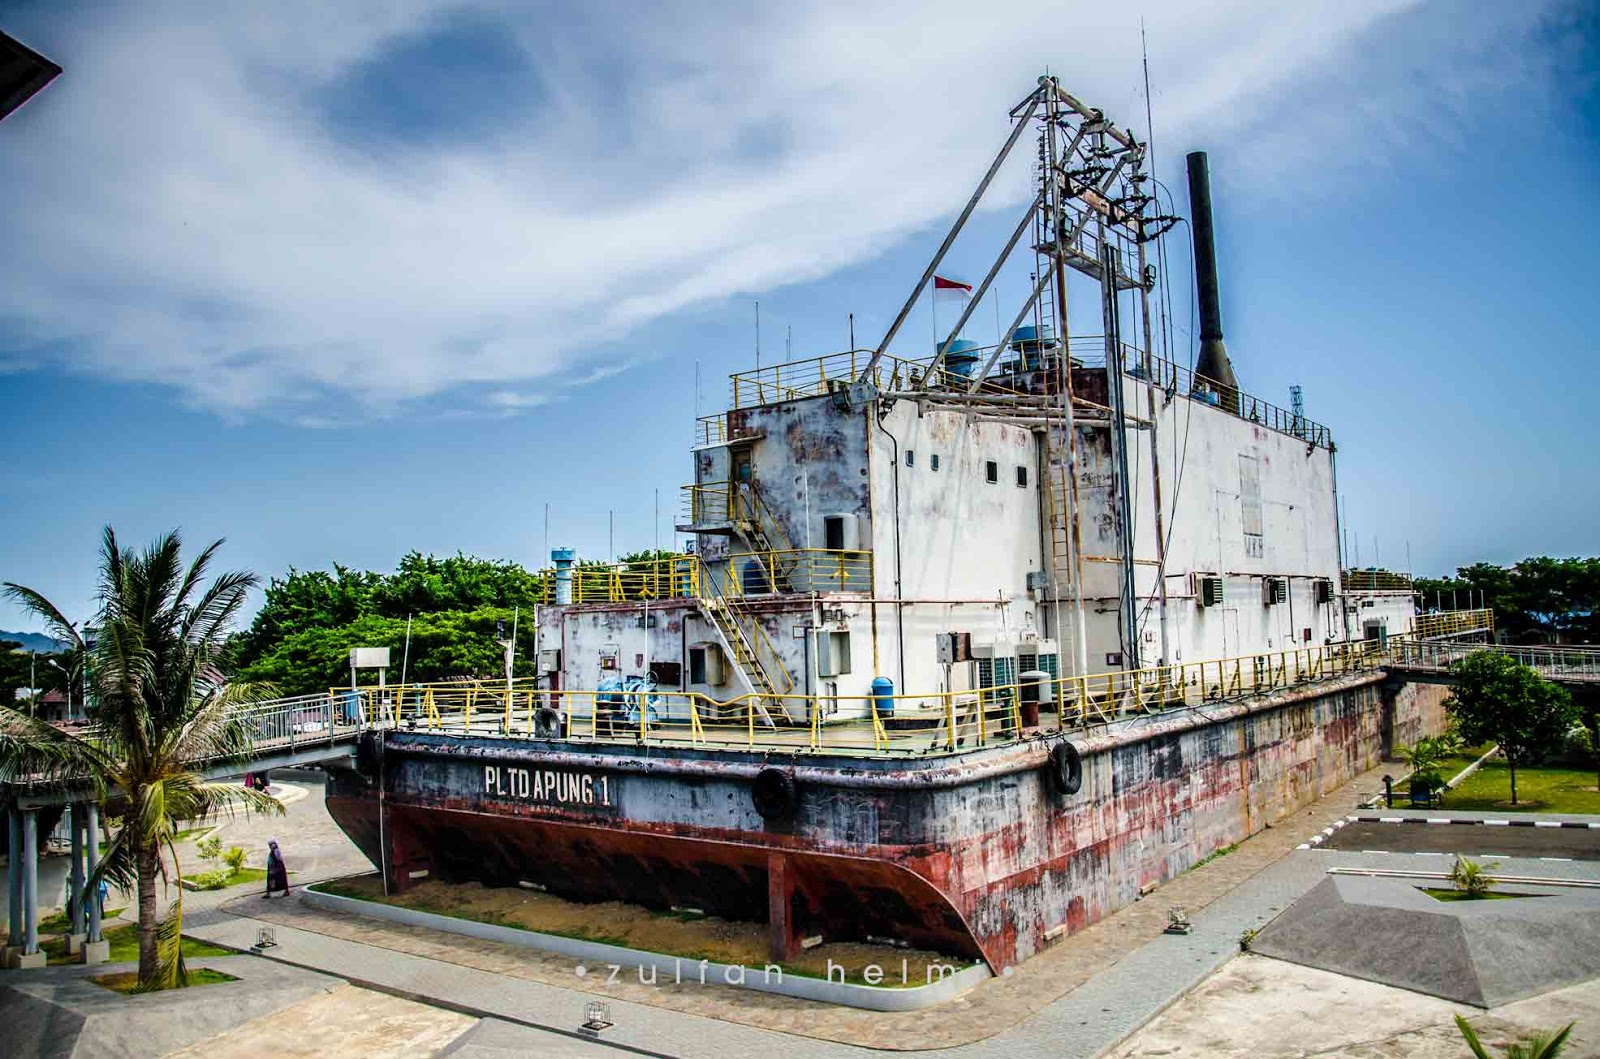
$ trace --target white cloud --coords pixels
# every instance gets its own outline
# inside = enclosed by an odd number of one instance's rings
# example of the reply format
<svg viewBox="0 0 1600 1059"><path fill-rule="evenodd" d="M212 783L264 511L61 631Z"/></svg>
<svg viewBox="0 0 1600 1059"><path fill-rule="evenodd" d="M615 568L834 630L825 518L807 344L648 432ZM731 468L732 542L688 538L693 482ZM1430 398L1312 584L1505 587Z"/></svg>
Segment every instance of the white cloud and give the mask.
<svg viewBox="0 0 1600 1059"><path fill-rule="evenodd" d="M526 386L560 368L609 371L590 351L650 321L694 303L817 277L865 259L958 206L1005 131L1004 113L1047 64L1071 90L1126 125L1143 126L1137 13L1100 2L914 3L729 4L588 5L573 12L479 5L526 53L535 75L495 132L470 141L366 142L327 122L325 102L356 69L467 9L460 3L250 5L211 25L195 21L190 5L138 4L80 13L72 24L14 28L65 65L68 73L0 130L0 230L28 250L30 267L0 286L0 319L25 336L18 357L115 378L172 384L191 402L227 414L280 414L303 424L325 424L328 403L351 400L368 415L451 392L503 413L540 403ZM1538 78L1501 45L1537 20L1525 5L1501 5L1397 69L1374 69L1350 48L1415 5L1408 0L1363 3L1245 0L1206 5L1170 0L1146 4L1160 136L1170 155L1197 137L1235 136L1240 180L1305 179L1329 161L1403 149L1408 124L1500 79ZM1294 87L1316 78L1351 95L1308 101ZM1478 64L1459 76L1446 65L1463 53Z"/></svg>

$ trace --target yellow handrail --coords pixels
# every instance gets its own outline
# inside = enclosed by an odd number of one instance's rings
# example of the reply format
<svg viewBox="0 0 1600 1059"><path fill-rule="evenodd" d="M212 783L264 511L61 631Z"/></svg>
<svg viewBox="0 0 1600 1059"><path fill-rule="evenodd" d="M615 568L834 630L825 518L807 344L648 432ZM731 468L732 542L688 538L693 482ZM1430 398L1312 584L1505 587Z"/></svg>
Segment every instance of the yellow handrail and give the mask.
<svg viewBox="0 0 1600 1059"><path fill-rule="evenodd" d="M515 712L525 704L527 733L539 707L555 707L562 715L565 738L579 741L737 747L842 754L949 754L962 752L968 742L980 746L1023 738L1021 701L1036 690L1043 693L1042 713L1053 715L1049 728L1073 730L1129 715L1241 698L1389 664L1421 647L1440 646L1414 634L1379 640L1352 641L1133 670L1059 677L1034 688L1020 683L972 691L824 696L771 689L721 703L701 693L666 689L634 692L537 688L532 680L408 684L383 688L331 689L335 703L359 695L360 714L370 724L413 723L439 733L475 734L475 713L488 709L498 722L489 731L511 736ZM1489 611L1443 615L1455 631L1486 631L1493 626ZM756 724L763 705L775 705L774 726ZM638 712L633 725L615 723L629 709ZM889 714L897 720L892 728L883 722ZM990 712L1003 721L994 728ZM1429 631L1439 624L1418 623Z"/></svg>

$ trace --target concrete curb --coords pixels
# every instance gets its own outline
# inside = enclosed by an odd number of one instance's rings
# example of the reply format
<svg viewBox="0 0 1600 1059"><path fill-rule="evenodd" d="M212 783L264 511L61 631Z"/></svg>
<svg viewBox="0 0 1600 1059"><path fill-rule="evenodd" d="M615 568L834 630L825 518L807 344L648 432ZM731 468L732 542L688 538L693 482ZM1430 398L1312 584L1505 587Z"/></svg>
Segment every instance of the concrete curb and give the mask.
<svg viewBox="0 0 1600 1059"><path fill-rule="evenodd" d="M1499 746L1491 746L1489 750L1455 776L1449 779L1445 785L1445 789L1454 789L1463 781L1474 773L1491 757L1499 752Z"/></svg>
<svg viewBox="0 0 1600 1059"><path fill-rule="evenodd" d="M1405 824L1438 824L1583 829L1600 829L1600 822L1568 820L1564 819L1468 818L1441 816L1408 816L1364 814L1351 818L1348 822Z"/></svg>
<svg viewBox="0 0 1600 1059"><path fill-rule="evenodd" d="M1333 836L1340 829L1348 824L1366 818L1358 816L1351 816L1336 821L1331 825L1306 842L1300 844L1295 848L1301 850L1319 848L1324 841Z"/></svg>
<svg viewBox="0 0 1600 1059"><path fill-rule="evenodd" d="M314 885L302 888L301 901L325 911L365 916L397 923L550 952L598 965L599 974L613 966L649 969L658 977L667 976L674 982L688 981L741 988L862 1009L888 1012L916 1010L942 1003L993 976L986 966L979 964L956 972L932 984L902 988L875 987L782 974L773 982L763 970L703 961L468 920L320 892Z"/></svg>

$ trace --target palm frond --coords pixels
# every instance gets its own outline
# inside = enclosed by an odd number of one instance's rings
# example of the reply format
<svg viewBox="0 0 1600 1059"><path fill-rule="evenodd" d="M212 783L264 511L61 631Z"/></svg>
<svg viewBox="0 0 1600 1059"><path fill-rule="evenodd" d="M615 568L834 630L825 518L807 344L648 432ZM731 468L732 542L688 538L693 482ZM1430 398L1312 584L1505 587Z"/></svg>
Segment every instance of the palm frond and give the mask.
<svg viewBox="0 0 1600 1059"><path fill-rule="evenodd" d="M201 551L192 562L177 589L172 602L179 607L186 607L189 596L203 579L210 564L225 540L219 538Z"/></svg>
<svg viewBox="0 0 1600 1059"><path fill-rule="evenodd" d="M1459 1031L1476 1059L1492 1059L1479 1039L1475 1031L1461 1015L1455 1015L1455 1021Z"/></svg>
<svg viewBox="0 0 1600 1059"><path fill-rule="evenodd" d="M48 785L76 784L92 786L98 796L104 794L116 764L94 743L9 707L0 707L0 783L27 782Z"/></svg>
<svg viewBox="0 0 1600 1059"><path fill-rule="evenodd" d="M100 856L100 860L94 871L90 873L87 885L92 893L102 879L121 890L132 893L137 884L137 852L130 838L131 833L126 826L118 830Z"/></svg>
<svg viewBox="0 0 1600 1059"><path fill-rule="evenodd" d="M103 623L95 652L94 682L99 702L95 710L96 719L115 718L113 725L122 739L134 747L147 743L140 726L132 722L146 712L146 690L153 681L157 661L137 623L119 619Z"/></svg>
<svg viewBox="0 0 1600 1059"><path fill-rule="evenodd" d="M217 645L246 601L248 590L260 583L254 574L241 571L232 571L218 577L189 612L180 635L191 645L213 647Z"/></svg>
<svg viewBox="0 0 1600 1059"><path fill-rule="evenodd" d="M242 682L219 684L207 694L194 714L182 727L174 732L168 751L174 760L186 764L239 760L246 756L251 748L254 734L248 719L239 717L240 708L265 699L272 689L266 685Z"/></svg>
<svg viewBox="0 0 1600 1059"><path fill-rule="evenodd" d="M42 620L53 638L70 642L80 649L84 646L82 637L74 626L50 600L36 590L11 582L4 582L3 587L4 594L24 609Z"/></svg>
<svg viewBox="0 0 1600 1059"><path fill-rule="evenodd" d="M141 617L146 624L164 626L168 632L177 627L182 609L182 600L176 595L183 576L181 557L181 532L173 529L152 542L139 557L135 567L139 573Z"/></svg>
<svg viewBox="0 0 1600 1059"><path fill-rule="evenodd" d="M265 792L237 783L226 783L206 781L196 785L196 794L203 799L208 808L208 814L236 806L241 806L248 812L266 815L286 815L286 808L277 798Z"/></svg>
<svg viewBox="0 0 1600 1059"><path fill-rule="evenodd" d="M167 800L169 776L145 782L138 791L130 791L129 817L137 819L138 832L145 843L164 844L176 830L173 816L169 811Z"/></svg>
<svg viewBox="0 0 1600 1059"><path fill-rule="evenodd" d="M1571 1033L1575 1026L1575 1022L1569 1024L1553 1036L1541 1034L1528 1043L1528 1049L1531 1059L1556 1059L1564 1049Z"/></svg>

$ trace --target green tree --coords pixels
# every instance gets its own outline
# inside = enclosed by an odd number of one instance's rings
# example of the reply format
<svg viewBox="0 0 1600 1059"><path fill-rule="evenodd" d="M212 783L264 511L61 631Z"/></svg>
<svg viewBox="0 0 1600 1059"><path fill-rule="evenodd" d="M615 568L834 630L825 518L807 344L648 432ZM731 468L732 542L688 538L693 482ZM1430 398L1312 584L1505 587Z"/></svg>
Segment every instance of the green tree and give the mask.
<svg viewBox="0 0 1600 1059"><path fill-rule="evenodd" d="M1444 705L1456 724L1460 735L1469 745L1494 741L1506 758L1510 772L1511 804L1517 804L1516 770L1519 763L1536 763L1560 743L1578 720L1578 713L1565 689L1542 678L1536 671L1494 651L1476 651L1450 666L1455 684Z"/></svg>
<svg viewBox="0 0 1600 1059"><path fill-rule="evenodd" d="M1415 792L1430 792L1444 786L1445 780L1439 770L1444 762L1460 749L1460 740L1453 732L1439 736L1420 738L1413 746L1400 751L1400 757L1411 766L1410 789Z"/></svg>
<svg viewBox="0 0 1600 1059"><path fill-rule="evenodd" d="M160 537L143 552L120 548L112 528L106 527L101 558L97 624L101 630L89 668L94 691L91 736L77 737L11 709L0 708L0 780L93 787L102 802L111 794L123 802L122 821L89 885L105 878L126 889L137 887L139 932L139 989L150 990L187 984L181 952L181 889L165 920L158 919L157 879L182 875L173 840L180 821L203 818L226 806L281 813L283 807L272 797L239 785L208 781L201 770L210 765L244 757L251 736L235 718L235 707L259 698L265 690L229 681L218 665L224 639L256 578L243 572L225 573L204 584L221 541L211 544L185 569L177 532ZM8 582L4 592L42 619L53 634L81 643L60 610L38 591Z"/></svg>
<svg viewBox="0 0 1600 1059"><path fill-rule="evenodd" d="M1509 567L1480 562L1459 568L1453 578L1419 579L1414 583L1425 607L1439 602L1450 607L1453 592L1461 605L1481 594L1485 605L1495 610L1497 627L1513 642L1538 642L1554 636L1579 643L1600 643L1600 558L1555 558L1539 556L1526 558Z"/></svg>
<svg viewBox="0 0 1600 1059"><path fill-rule="evenodd" d="M516 672L529 674L536 605L545 599L546 578L514 563L462 555L440 558L412 552L402 558L394 574L354 571L336 564L332 571L293 571L268 585L265 602L249 630L233 640L229 653L242 679L275 682L284 694L310 694L349 683L348 654L352 647L389 647L395 666L404 666L408 681L428 681L456 677L499 678L504 672L503 648L496 642L500 622L509 629L519 611ZM410 650L406 651L407 618L411 619Z"/></svg>
<svg viewBox="0 0 1600 1059"><path fill-rule="evenodd" d="M0 639L0 705L13 705L17 700L18 690L29 686L30 674L30 658L28 653L22 650L22 643Z"/></svg>

